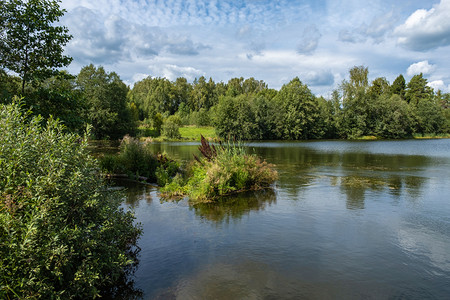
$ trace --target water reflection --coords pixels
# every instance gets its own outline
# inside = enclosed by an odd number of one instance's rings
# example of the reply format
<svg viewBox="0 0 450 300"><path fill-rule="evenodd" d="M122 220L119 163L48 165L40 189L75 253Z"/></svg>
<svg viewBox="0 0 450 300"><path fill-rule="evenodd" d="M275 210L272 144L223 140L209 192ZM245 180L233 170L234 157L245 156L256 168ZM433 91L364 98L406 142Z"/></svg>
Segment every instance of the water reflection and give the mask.
<svg viewBox="0 0 450 300"><path fill-rule="evenodd" d="M124 188L124 192L126 193L125 202L129 207L134 208L138 206L140 201L143 199L145 200L147 204L151 204L153 200L151 194L157 187L149 184L140 183L132 180L122 179L116 179L110 183L117 188Z"/></svg>
<svg viewBox="0 0 450 300"><path fill-rule="evenodd" d="M300 287L293 285L292 281L272 269L268 266L254 262L245 262L235 265L224 263L220 263L213 265L209 265L195 273L191 276L181 281L175 286L159 294L155 299L222 299L226 300L231 299L276 299L278 295L285 295L300 296Z"/></svg>
<svg viewBox="0 0 450 300"><path fill-rule="evenodd" d="M113 141L105 140L91 140L90 139L88 148L90 152L93 156L97 157L102 154L113 154L118 153L120 144L120 140L111 140Z"/></svg>
<svg viewBox="0 0 450 300"><path fill-rule="evenodd" d="M450 273L449 255L450 251L449 175L450 157L448 152L450 141L353 143L337 141L312 143L269 143L250 145L250 150L276 165L280 178L274 190L233 196L214 204L190 206L186 199L179 202L160 202L154 187L141 186L137 192L129 185L130 197L127 204L136 208L137 220L144 224L144 236L141 240L141 267L137 274L138 287L144 290L146 299L331 299L445 299L450 293L449 281ZM154 147L182 160L190 160L198 145L194 143L189 145L163 144ZM442 144L436 153L434 144ZM406 149L405 145L414 145L415 149Z"/></svg>
<svg viewBox="0 0 450 300"><path fill-rule="evenodd" d="M228 197L223 198L214 203L201 203L193 206L196 215L207 220L217 222L229 222L233 219L238 219L252 211L257 211L262 210L266 207L276 203L276 195L273 189L266 189L266 190L243 193Z"/></svg>
<svg viewBox="0 0 450 300"><path fill-rule="evenodd" d="M315 185L322 185L327 182L332 186L338 187L341 194L346 196L346 208L351 209L364 209L367 192L379 192L386 191L397 199L406 194L409 198L417 199L422 196L421 190L428 179L427 173L421 176L433 162L432 158L422 155L383 154L364 152L328 151L321 142L321 150L317 151L309 144L297 144L296 148L293 143L290 147L252 147L253 151L276 165L280 175L278 186L285 191L293 199L299 198L304 191ZM327 177L330 181L322 181Z"/></svg>
<svg viewBox="0 0 450 300"><path fill-rule="evenodd" d="M391 147L402 143L398 142L394 144L387 142L372 143L356 142L302 142L298 143L253 143L248 146L248 150L264 158L269 162L275 164L280 176L277 186L285 192L293 199L301 198L303 192L312 186L324 184L323 179L328 177L330 186L339 187L340 193L346 196L346 208L351 209L365 209L366 193L386 191L395 198L399 198L405 195L412 199L419 199L422 195L421 190L428 179L427 174L418 177L429 165L434 163L432 157L424 155L402 155L399 147L393 152ZM198 143L157 143L150 145L155 152L164 152L183 161L191 160L193 155L198 152L197 147ZM239 217L238 213L230 213L231 207L226 214L223 203L215 208L216 212L210 207L200 207L195 210L207 219L219 221L234 215ZM405 142L405 147L414 146L417 150L424 143L416 143ZM245 201L235 199L236 207L240 207ZM372 147L379 150L374 152L367 151ZM376 145L385 145L385 149L380 147Z"/></svg>

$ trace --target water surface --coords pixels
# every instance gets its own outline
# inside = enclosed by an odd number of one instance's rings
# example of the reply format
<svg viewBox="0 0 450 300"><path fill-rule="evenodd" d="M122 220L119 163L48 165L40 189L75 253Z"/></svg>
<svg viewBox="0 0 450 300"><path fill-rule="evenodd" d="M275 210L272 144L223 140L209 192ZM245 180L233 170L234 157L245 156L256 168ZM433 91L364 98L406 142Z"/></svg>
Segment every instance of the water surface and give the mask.
<svg viewBox="0 0 450 300"><path fill-rule="evenodd" d="M256 153L275 165L280 177L272 190L244 194L226 199L215 205L190 206L187 199L177 202L162 202L155 187L124 182L118 184L128 186L127 206L135 209L137 220L143 224L144 234L139 243L141 249L140 263L135 279L137 287L144 291L145 299L420 299L448 299L450 295L450 140L410 140L404 141L363 141L269 142L248 144L249 151ZM185 161L190 159L197 150L197 143L165 143L152 145L153 149Z"/></svg>

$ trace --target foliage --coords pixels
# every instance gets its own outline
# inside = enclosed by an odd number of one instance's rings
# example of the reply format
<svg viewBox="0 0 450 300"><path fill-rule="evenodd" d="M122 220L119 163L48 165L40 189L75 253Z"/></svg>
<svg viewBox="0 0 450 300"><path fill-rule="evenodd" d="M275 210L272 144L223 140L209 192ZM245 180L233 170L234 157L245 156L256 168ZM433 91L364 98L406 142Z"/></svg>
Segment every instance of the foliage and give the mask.
<svg viewBox="0 0 450 300"><path fill-rule="evenodd" d="M33 114L43 116L45 120L51 116L58 119L64 124L68 131L72 132L81 133L84 129L87 123L85 113L87 109L87 104L83 95L75 86L75 82L74 77L66 73L62 73L58 76L54 76L42 81L38 84L37 88L27 93L25 100L28 107L32 107L33 111Z"/></svg>
<svg viewBox="0 0 450 300"><path fill-rule="evenodd" d="M76 79L76 83L77 87L85 98L87 107L85 119L93 126L93 133L97 139L108 138L118 138L134 131L136 125L133 121L133 117L127 102L128 87L125 85L117 74L113 72L109 73L105 72L103 67L95 67L91 64L82 68Z"/></svg>
<svg viewBox="0 0 450 300"><path fill-rule="evenodd" d="M179 127L181 122L180 118L174 115L173 115L166 119L167 120L163 123L162 130L162 135L170 139L180 139L181 135L179 131Z"/></svg>
<svg viewBox="0 0 450 300"><path fill-rule="evenodd" d="M154 155L144 143L139 142L139 140L126 136L121 142L119 154L109 155L105 155L100 158L101 166L103 170L111 174L125 174L132 178L138 179L141 177L145 177L150 182L157 182L163 185L171 179L175 175L179 168L179 164L173 160L169 159L165 154L160 154Z"/></svg>
<svg viewBox="0 0 450 300"><path fill-rule="evenodd" d="M117 295L118 280L124 279L133 269L138 251L135 244L142 230L133 224L134 216L129 212L124 212L120 207L122 195L107 190L104 182L99 176L97 163L87 149L87 139L74 134L64 133L63 126L57 121L50 118L45 127L41 127L42 119L21 111L20 104L16 102L0 107L0 196L0 299L67 299L94 298L104 295L112 296Z"/></svg>
<svg viewBox="0 0 450 300"><path fill-rule="evenodd" d="M11 102L14 96L19 94L21 82L19 77L13 76L8 75L5 71L0 68L0 103L4 104L9 103Z"/></svg>
<svg viewBox="0 0 450 300"><path fill-rule="evenodd" d="M394 81L391 86L391 93L394 94L399 95L403 101L405 98L406 82L403 76L403 75L400 74Z"/></svg>
<svg viewBox="0 0 450 300"><path fill-rule="evenodd" d="M276 124L276 130L279 138L292 140L320 138L323 134L323 129L316 125L320 117L318 101L308 88L298 78L294 78L289 84L283 86L275 97L274 101L276 102L278 109Z"/></svg>
<svg viewBox="0 0 450 300"><path fill-rule="evenodd" d="M418 102L417 106L413 108L417 118L417 127L416 132L419 133L426 134L444 132L446 125L446 120L445 116L443 112L443 108L439 106L439 104L435 102L431 99L423 99Z"/></svg>
<svg viewBox="0 0 450 300"><path fill-rule="evenodd" d="M153 127L159 136L161 133L161 131L163 123L163 118L161 114L159 113L157 113L153 116L152 121Z"/></svg>
<svg viewBox="0 0 450 300"><path fill-rule="evenodd" d="M0 13L3 23L0 28L0 66L14 72L20 76L22 80L22 94L24 91L25 83L37 79L47 78L56 73L58 68L69 65L72 58L63 55L64 47L71 38L66 27L55 25L63 15L65 10L60 9L59 0L2 0L0 7Z"/></svg>
<svg viewBox="0 0 450 300"><path fill-rule="evenodd" d="M226 96L220 98L216 111L215 124L216 130L219 136L224 137L231 137L242 140L256 139L257 124L255 122L255 117L250 103L245 95L241 95L236 97Z"/></svg>
<svg viewBox="0 0 450 300"><path fill-rule="evenodd" d="M197 111L192 111L190 114L189 124L191 124L199 126L208 126L211 124L210 111L202 107Z"/></svg>
<svg viewBox="0 0 450 300"><path fill-rule="evenodd" d="M125 136L120 145L120 154L106 155L100 159L102 169L109 173L118 174L126 174L133 177L143 176L149 178L149 181L156 182L156 177L155 172L158 166L158 161L155 155L153 155L146 146L137 140L127 136Z"/></svg>
<svg viewBox="0 0 450 300"><path fill-rule="evenodd" d="M403 100L401 99L400 95L395 94L390 97L386 96L380 99L378 108L380 117L376 126L376 132L378 136L385 138L407 138L412 136L415 125L415 119L412 111L408 104Z"/></svg>
<svg viewBox="0 0 450 300"><path fill-rule="evenodd" d="M186 195L194 202L206 202L218 199L223 196L244 191L263 189L269 187L273 182L277 180L277 172L273 170L273 166L262 160L255 155L247 154L241 145L234 143L230 143L217 147L211 146L202 136L202 144L199 149L203 155L202 159L195 156L196 160L189 165L186 173L186 177L183 181L180 176L168 184L161 190L166 197Z"/></svg>
<svg viewBox="0 0 450 300"><path fill-rule="evenodd" d="M417 106L421 100L430 100L434 91L427 85L427 80L424 78L422 73L419 74L413 76L407 86L405 93L405 98L409 104Z"/></svg>

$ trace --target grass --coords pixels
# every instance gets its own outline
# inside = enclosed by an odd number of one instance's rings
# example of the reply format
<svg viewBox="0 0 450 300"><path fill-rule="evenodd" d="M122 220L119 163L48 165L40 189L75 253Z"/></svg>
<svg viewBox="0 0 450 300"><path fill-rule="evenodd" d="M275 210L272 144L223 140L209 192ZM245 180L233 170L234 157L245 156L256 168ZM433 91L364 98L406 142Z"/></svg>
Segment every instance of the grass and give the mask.
<svg viewBox="0 0 450 300"><path fill-rule="evenodd" d="M358 140L376 140L379 138L377 137L372 135L370 136L363 136L355 139Z"/></svg>
<svg viewBox="0 0 450 300"><path fill-rule="evenodd" d="M184 127L180 127L179 132L180 130L181 138L183 139L200 141L200 137L203 136L207 139L209 140L213 140L218 138L214 128L212 127L204 127L190 126L186 126Z"/></svg>
<svg viewBox="0 0 450 300"><path fill-rule="evenodd" d="M450 133L446 133L448 134L423 134L425 135L419 134L414 134L414 139L445 139L450 138Z"/></svg>
<svg viewBox="0 0 450 300"><path fill-rule="evenodd" d="M178 175L174 179L161 189L162 196L166 198L188 196L193 203L201 203L217 201L221 197L246 191L261 190L269 187L277 180L278 176L272 165L269 164L255 155L247 154L241 145L232 143L222 146L210 146L206 139L202 137L202 145L198 148L203 156L200 158L194 156L195 160L186 169L185 176Z"/></svg>
<svg viewBox="0 0 450 300"><path fill-rule="evenodd" d="M147 140L159 142L164 141L200 141L200 137L203 136L208 140L217 140L218 136L215 131L214 127L207 126L203 127L199 127L194 125L184 126L179 128L179 130L181 137L180 139L171 139L164 136L158 136L157 132L153 128L149 128L141 125L138 129L138 136L142 140Z"/></svg>

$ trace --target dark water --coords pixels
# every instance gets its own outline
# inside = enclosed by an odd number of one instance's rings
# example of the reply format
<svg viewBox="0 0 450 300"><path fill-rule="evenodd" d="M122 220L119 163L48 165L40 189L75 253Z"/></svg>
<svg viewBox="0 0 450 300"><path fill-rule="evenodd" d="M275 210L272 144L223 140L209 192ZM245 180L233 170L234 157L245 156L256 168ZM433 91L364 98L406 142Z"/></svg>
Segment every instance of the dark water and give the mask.
<svg viewBox="0 0 450 300"><path fill-rule="evenodd" d="M281 177L273 190L242 195L228 199L216 205L190 206L186 199L179 202L161 202L156 187L129 184L126 205L135 209L137 220L143 224L144 234L140 241L141 252L139 268L136 273L136 285L145 292L145 299L450 299L450 140L437 140L413 141L375 141L353 142L342 141L253 143L248 145L249 149L275 165ZM197 150L196 144L153 144L155 151L165 151L170 155L182 160L190 159Z"/></svg>

